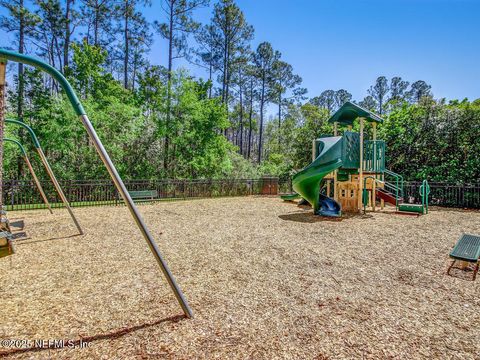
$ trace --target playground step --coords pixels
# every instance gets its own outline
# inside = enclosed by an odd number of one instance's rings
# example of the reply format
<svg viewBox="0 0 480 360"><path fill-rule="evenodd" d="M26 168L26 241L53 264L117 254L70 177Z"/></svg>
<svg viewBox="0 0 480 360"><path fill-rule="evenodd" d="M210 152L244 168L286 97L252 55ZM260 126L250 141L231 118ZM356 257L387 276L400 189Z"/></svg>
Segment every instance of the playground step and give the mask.
<svg viewBox="0 0 480 360"><path fill-rule="evenodd" d="M411 212L423 214L424 212L424 206L420 204L413 204L403 203L398 205L398 210L400 211L407 212Z"/></svg>

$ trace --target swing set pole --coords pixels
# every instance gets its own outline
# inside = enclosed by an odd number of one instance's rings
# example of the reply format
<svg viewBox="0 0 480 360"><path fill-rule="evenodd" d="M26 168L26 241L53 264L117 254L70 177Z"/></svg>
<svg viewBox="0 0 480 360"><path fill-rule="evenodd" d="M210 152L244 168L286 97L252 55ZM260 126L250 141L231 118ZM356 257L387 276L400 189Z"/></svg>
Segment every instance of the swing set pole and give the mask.
<svg viewBox="0 0 480 360"><path fill-rule="evenodd" d="M98 154L102 160L110 175L118 191L124 199L125 203L162 271L167 281L181 306L186 317L192 318L193 314L184 295L175 280L166 262L163 258L158 247L144 222L122 180L89 119L84 109L75 92L64 76L58 70L47 64L35 58L9 51L4 49L0 49L0 59L9 60L22 63L36 67L49 74L60 84L65 91L74 109L85 127L90 138L93 142Z"/></svg>
<svg viewBox="0 0 480 360"><path fill-rule="evenodd" d="M4 137L4 141L10 142L16 144L19 148L23 156L25 162L33 178L37 188L42 198L50 213L52 214L53 212L51 208L50 204L39 181L33 168L26 152L23 146L19 141Z"/></svg>
<svg viewBox="0 0 480 360"><path fill-rule="evenodd" d="M74 214L69 202L64 193L52 170L35 133L31 127L21 121L16 120L12 119L6 119L5 122L8 123L15 124L22 127L27 130L30 135L35 147L44 167L52 182L61 200L68 212L78 230L81 235L85 234L84 233L75 215Z"/></svg>

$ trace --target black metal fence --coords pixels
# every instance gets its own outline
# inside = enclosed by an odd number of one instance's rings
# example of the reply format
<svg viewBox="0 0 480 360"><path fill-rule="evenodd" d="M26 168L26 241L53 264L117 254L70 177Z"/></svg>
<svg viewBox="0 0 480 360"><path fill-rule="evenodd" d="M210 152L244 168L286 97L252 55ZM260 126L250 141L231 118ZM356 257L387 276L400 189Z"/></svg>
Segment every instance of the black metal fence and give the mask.
<svg viewBox="0 0 480 360"><path fill-rule="evenodd" d="M429 197L429 204L438 206L463 208L480 209L480 183L459 184L455 184L443 182L429 182L431 191ZM404 183L404 191L405 201L420 202L420 188L422 182L409 181ZM293 193L291 178L280 178L279 183L279 194Z"/></svg>
<svg viewBox="0 0 480 360"><path fill-rule="evenodd" d="M452 184L441 182L429 182L430 187L429 204L438 206L451 207L479 209L480 207L480 183L466 184ZM408 201L408 198L414 198L415 203L420 201L420 195L419 191L422 184L421 182L406 182L404 188L405 200Z"/></svg>
<svg viewBox="0 0 480 360"><path fill-rule="evenodd" d="M140 191L148 190L156 195L152 199L146 199L142 201L177 199L203 198L256 195L278 195L278 178L271 177L256 179L232 179L210 180L140 180L124 181L128 191ZM124 203L110 180L99 180L97 181L60 181L61 186L67 198L72 206L117 205ZM25 181L11 180L4 182L3 191L4 204L8 210L22 210L46 208L38 191L33 181ZM42 186L52 207L63 207L61 200L50 182L43 181Z"/></svg>
<svg viewBox="0 0 480 360"><path fill-rule="evenodd" d="M204 198L257 195L273 195L289 193L293 192L291 178L284 178L267 177L258 179L231 179L209 180L138 180L124 181L129 191L149 190L156 194L153 200ZM118 205L123 203L112 182L108 180L100 180L96 181L61 181L61 186L72 206ZM441 182L430 183L431 192L429 198L429 204L438 206L480 209L480 183L468 184L453 184ZM21 210L46 208L33 181L24 181L12 180L4 182L3 191L3 197L7 210ZM405 182L404 187L405 200L420 201L419 189L422 182ZM44 181L42 185L52 207L63 207L61 200L50 182Z"/></svg>

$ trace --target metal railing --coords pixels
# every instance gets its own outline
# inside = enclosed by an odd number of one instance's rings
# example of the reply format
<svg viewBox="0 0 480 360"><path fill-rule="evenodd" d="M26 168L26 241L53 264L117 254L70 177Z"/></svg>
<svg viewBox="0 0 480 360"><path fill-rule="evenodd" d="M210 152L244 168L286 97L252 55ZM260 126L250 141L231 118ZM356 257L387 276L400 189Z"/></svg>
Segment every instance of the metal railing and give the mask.
<svg viewBox="0 0 480 360"><path fill-rule="evenodd" d="M291 178L287 177L279 179L273 178L247 179L193 180L133 180L125 182L129 191L148 190L157 190L158 196L154 200L182 199L258 195L273 195L292 192ZM94 181L60 181L65 193L72 206L122 205L123 202L111 181L107 180L98 180ZM480 209L480 183L470 183L456 184L441 182L429 182L430 187L429 204L437 206ZM41 209L46 207L33 181L17 180L5 181L3 189L5 205L8 210L16 210ZM422 203L419 193L422 182L410 181L404 181L398 194L407 202ZM43 181L42 185L53 209L63 207L61 200L49 181Z"/></svg>
<svg viewBox="0 0 480 360"><path fill-rule="evenodd" d="M429 205L448 207L476 209L480 209L480 183L460 183L456 184L444 182L428 182L430 187L429 200ZM422 181L405 181L400 177L396 177L392 175L385 183L385 188L406 202L417 203L423 203L420 194L420 188L422 185ZM291 178L281 178L279 182L279 193L283 194L292 193Z"/></svg>
<svg viewBox="0 0 480 360"><path fill-rule="evenodd" d="M159 195L147 201L202 198L259 195L277 195L279 182L274 176L257 179L230 179L208 180L136 180L124 181L128 191L153 190ZM63 190L72 207L108 205L119 205L124 203L113 183L109 180L79 181L69 180L71 181L60 181ZM4 181L3 191L4 201L7 210L18 210L41 209L46 208L39 193L32 181L18 180ZM43 187L53 209L63 207L62 201L49 182L43 181Z"/></svg>
<svg viewBox="0 0 480 360"><path fill-rule="evenodd" d="M388 191L395 195L396 201L396 206L398 206L398 202L399 200L404 198L404 180L402 176L396 173L389 170L385 169L384 174L385 178L384 183L384 188Z"/></svg>
<svg viewBox="0 0 480 360"><path fill-rule="evenodd" d="M480 183L468 183L454 184L442 182L429 182L428 184L430 188L429 199L429 205L433 205L447 207L465 208L476 209L480 209ZM420 194L420 187L422 186L422 182L413 182L404 182L404 194L406 202L414 202L421 203Z"/></svg>

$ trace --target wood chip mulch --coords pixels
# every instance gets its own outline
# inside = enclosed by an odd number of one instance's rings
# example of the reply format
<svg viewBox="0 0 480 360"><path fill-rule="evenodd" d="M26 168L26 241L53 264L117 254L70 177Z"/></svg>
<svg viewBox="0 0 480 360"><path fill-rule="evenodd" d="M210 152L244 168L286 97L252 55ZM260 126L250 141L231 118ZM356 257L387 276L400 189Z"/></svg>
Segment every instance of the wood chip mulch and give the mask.
<svg viewBox="0 0 480 360"><path fill-rule="evenodd" d="M140 210L195 314L195 319L186 319L125 207L94 207L74 209L87 235L75 236L75 228L64 209L51 214L43 210L8 213L11 221L24 221L27 238L16 240L16 255L0 259L0 339L62 339L90 343L86 348L16 349L0 347L0 355L16 358L107 359L181 358L235 359L440 358L478 359L480 355L480 280L471 282L471 272L456 270L447 277L448 253L462 233L480 234L480 212L434 208L424 217L407 217L386 213L348 216L337 222L312 215L311 210L271 197L245 197L169 202L141 205Z"/></svg>

